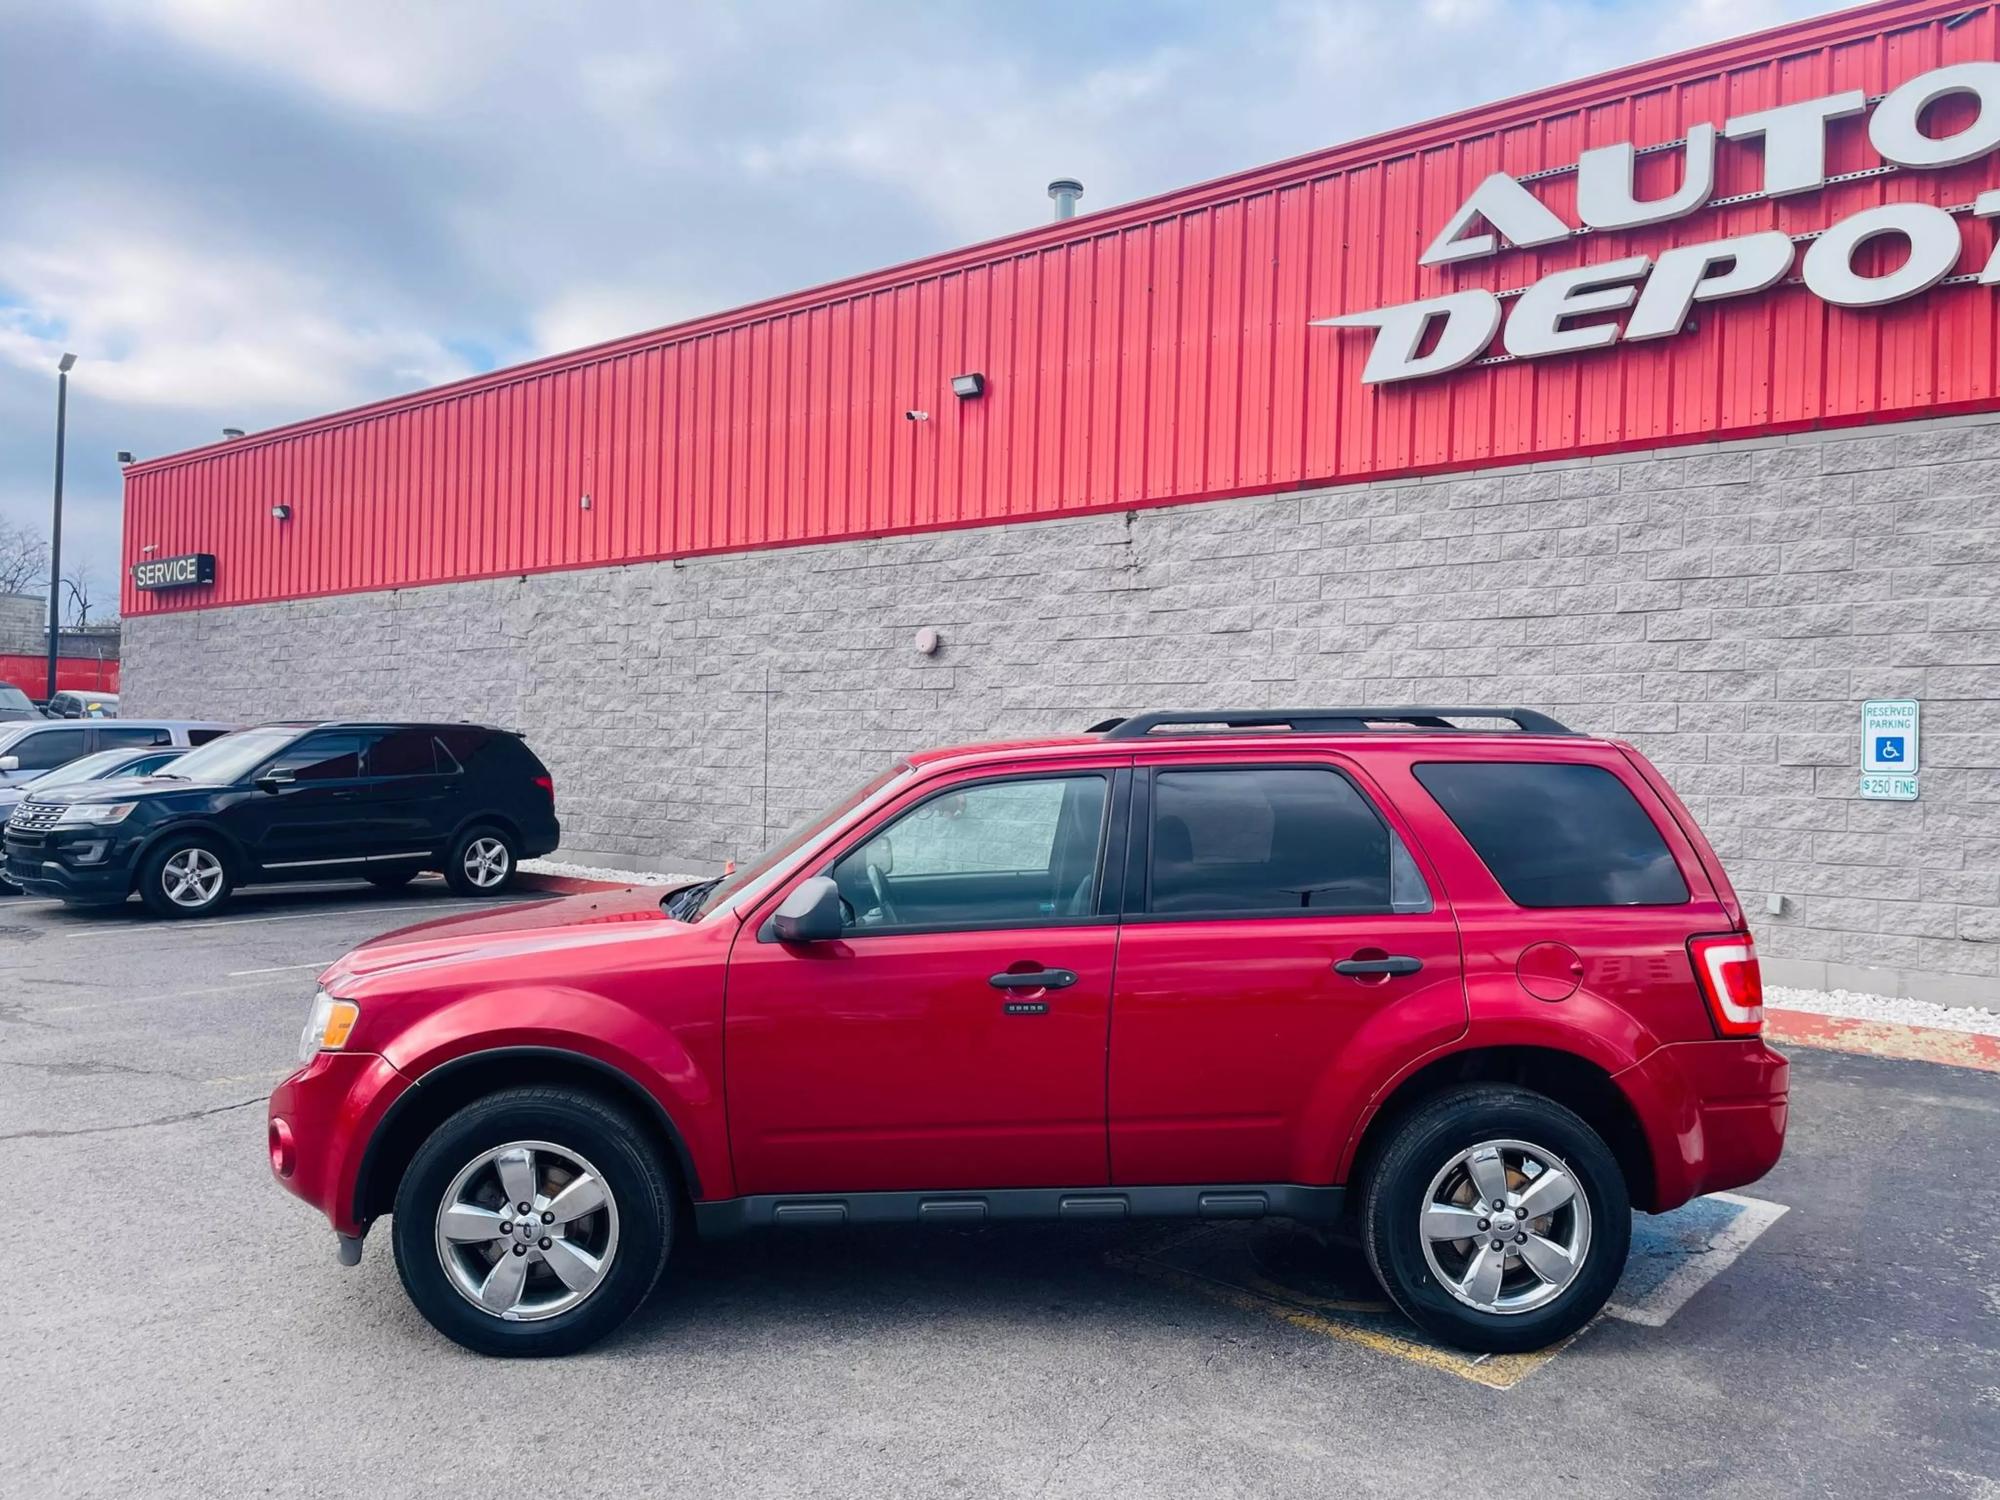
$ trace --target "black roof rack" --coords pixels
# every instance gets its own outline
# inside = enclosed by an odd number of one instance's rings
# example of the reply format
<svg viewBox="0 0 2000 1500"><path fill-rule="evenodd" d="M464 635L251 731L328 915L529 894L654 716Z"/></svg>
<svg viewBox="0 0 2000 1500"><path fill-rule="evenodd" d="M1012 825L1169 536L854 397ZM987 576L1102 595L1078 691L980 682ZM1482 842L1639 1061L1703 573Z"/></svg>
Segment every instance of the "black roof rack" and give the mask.
<svg viewBox="0 0 2000 1500"><path fill-rule="evenodd" d="M1493 732L1464 729L1450 722L1454 717L1510 720L1519 732L1554 735L1573 735L1578 732L1542 712L1523 708L1420 706L1403 705L1297 709L1177 711L1149 712L1095 723L1085 732L1102 734L1109 740L1140 739L1161 728L1218 726L1227 729L1285 728L1300 733L1345 733L1363 731L1377 725L1391 725L1396 728L1467 733Z"/></svg>

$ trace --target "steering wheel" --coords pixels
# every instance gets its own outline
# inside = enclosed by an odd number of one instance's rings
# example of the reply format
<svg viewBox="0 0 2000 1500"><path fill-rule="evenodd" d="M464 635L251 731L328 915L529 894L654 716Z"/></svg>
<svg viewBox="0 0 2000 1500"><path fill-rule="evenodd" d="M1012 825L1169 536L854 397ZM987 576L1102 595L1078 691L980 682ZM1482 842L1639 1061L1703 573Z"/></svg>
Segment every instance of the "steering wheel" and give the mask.
<svg viewBox="0 0 2000 1500"><path fill-rule="evenodd" d="M897 923L900 919L889 896L881 868L871 861L866 864L867 877L879 914L887 923Z"/></svg>

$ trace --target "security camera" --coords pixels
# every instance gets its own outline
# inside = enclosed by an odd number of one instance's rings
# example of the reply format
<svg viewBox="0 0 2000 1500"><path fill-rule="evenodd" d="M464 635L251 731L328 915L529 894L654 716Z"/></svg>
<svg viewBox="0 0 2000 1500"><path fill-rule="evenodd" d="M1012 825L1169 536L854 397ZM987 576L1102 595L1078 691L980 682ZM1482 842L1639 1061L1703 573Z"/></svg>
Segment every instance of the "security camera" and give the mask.
<svg viewBox="0 0 2000 1500"><path fill-rule="evenodd" d="M904 414L906 420L913 422L929 420L929 413L921 410L906 410Z"/></svg>

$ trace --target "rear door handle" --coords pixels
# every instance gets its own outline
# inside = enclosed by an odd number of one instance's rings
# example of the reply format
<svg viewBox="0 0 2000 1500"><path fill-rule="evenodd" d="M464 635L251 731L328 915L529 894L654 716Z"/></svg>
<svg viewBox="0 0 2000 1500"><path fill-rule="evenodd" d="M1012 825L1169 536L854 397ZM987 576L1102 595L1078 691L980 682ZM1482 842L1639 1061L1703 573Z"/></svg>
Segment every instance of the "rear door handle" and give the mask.
<svg viewBox="0 0 2000 1500"><path fill-rule="evenodd" d="M1004 972L992 975L989 982L992 987L1003 991L1066 988L1078 983L1077 973L1066 969L1056 968L1022 972Z"/></svg>
<svg viewBox="0 0 2000 1500"><path fill-rule="evenodd" d="M1382 975L1407 975L1419 972L1423 966L1421 960L1408 956L1388 956L1380 959L1363 959L1353 958L1336 961L1332 966L1335 972L1351 976Z"/></svg>

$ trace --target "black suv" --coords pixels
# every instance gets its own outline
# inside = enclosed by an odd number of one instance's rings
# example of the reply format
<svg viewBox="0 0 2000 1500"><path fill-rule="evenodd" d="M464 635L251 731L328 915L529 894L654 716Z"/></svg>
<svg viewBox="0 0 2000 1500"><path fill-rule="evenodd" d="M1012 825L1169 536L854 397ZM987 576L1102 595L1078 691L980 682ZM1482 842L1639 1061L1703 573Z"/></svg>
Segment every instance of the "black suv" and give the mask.
<svg viewBox="0 0 2000 1500"><path fill-rule="evenodd" d="M454 890L467 895L498 893L512 880L518 859L548 853L560 842L552 779L545 767L514 732L465 724L334 722L272 724L233 733L192 751L158 775L31 792L5 825L5 873L29 892L81 904L122 903L135 889L152 911L192 917L214 911L238 884L358 877L384 887L400 886L425 870L441 870Z"/></svg>

